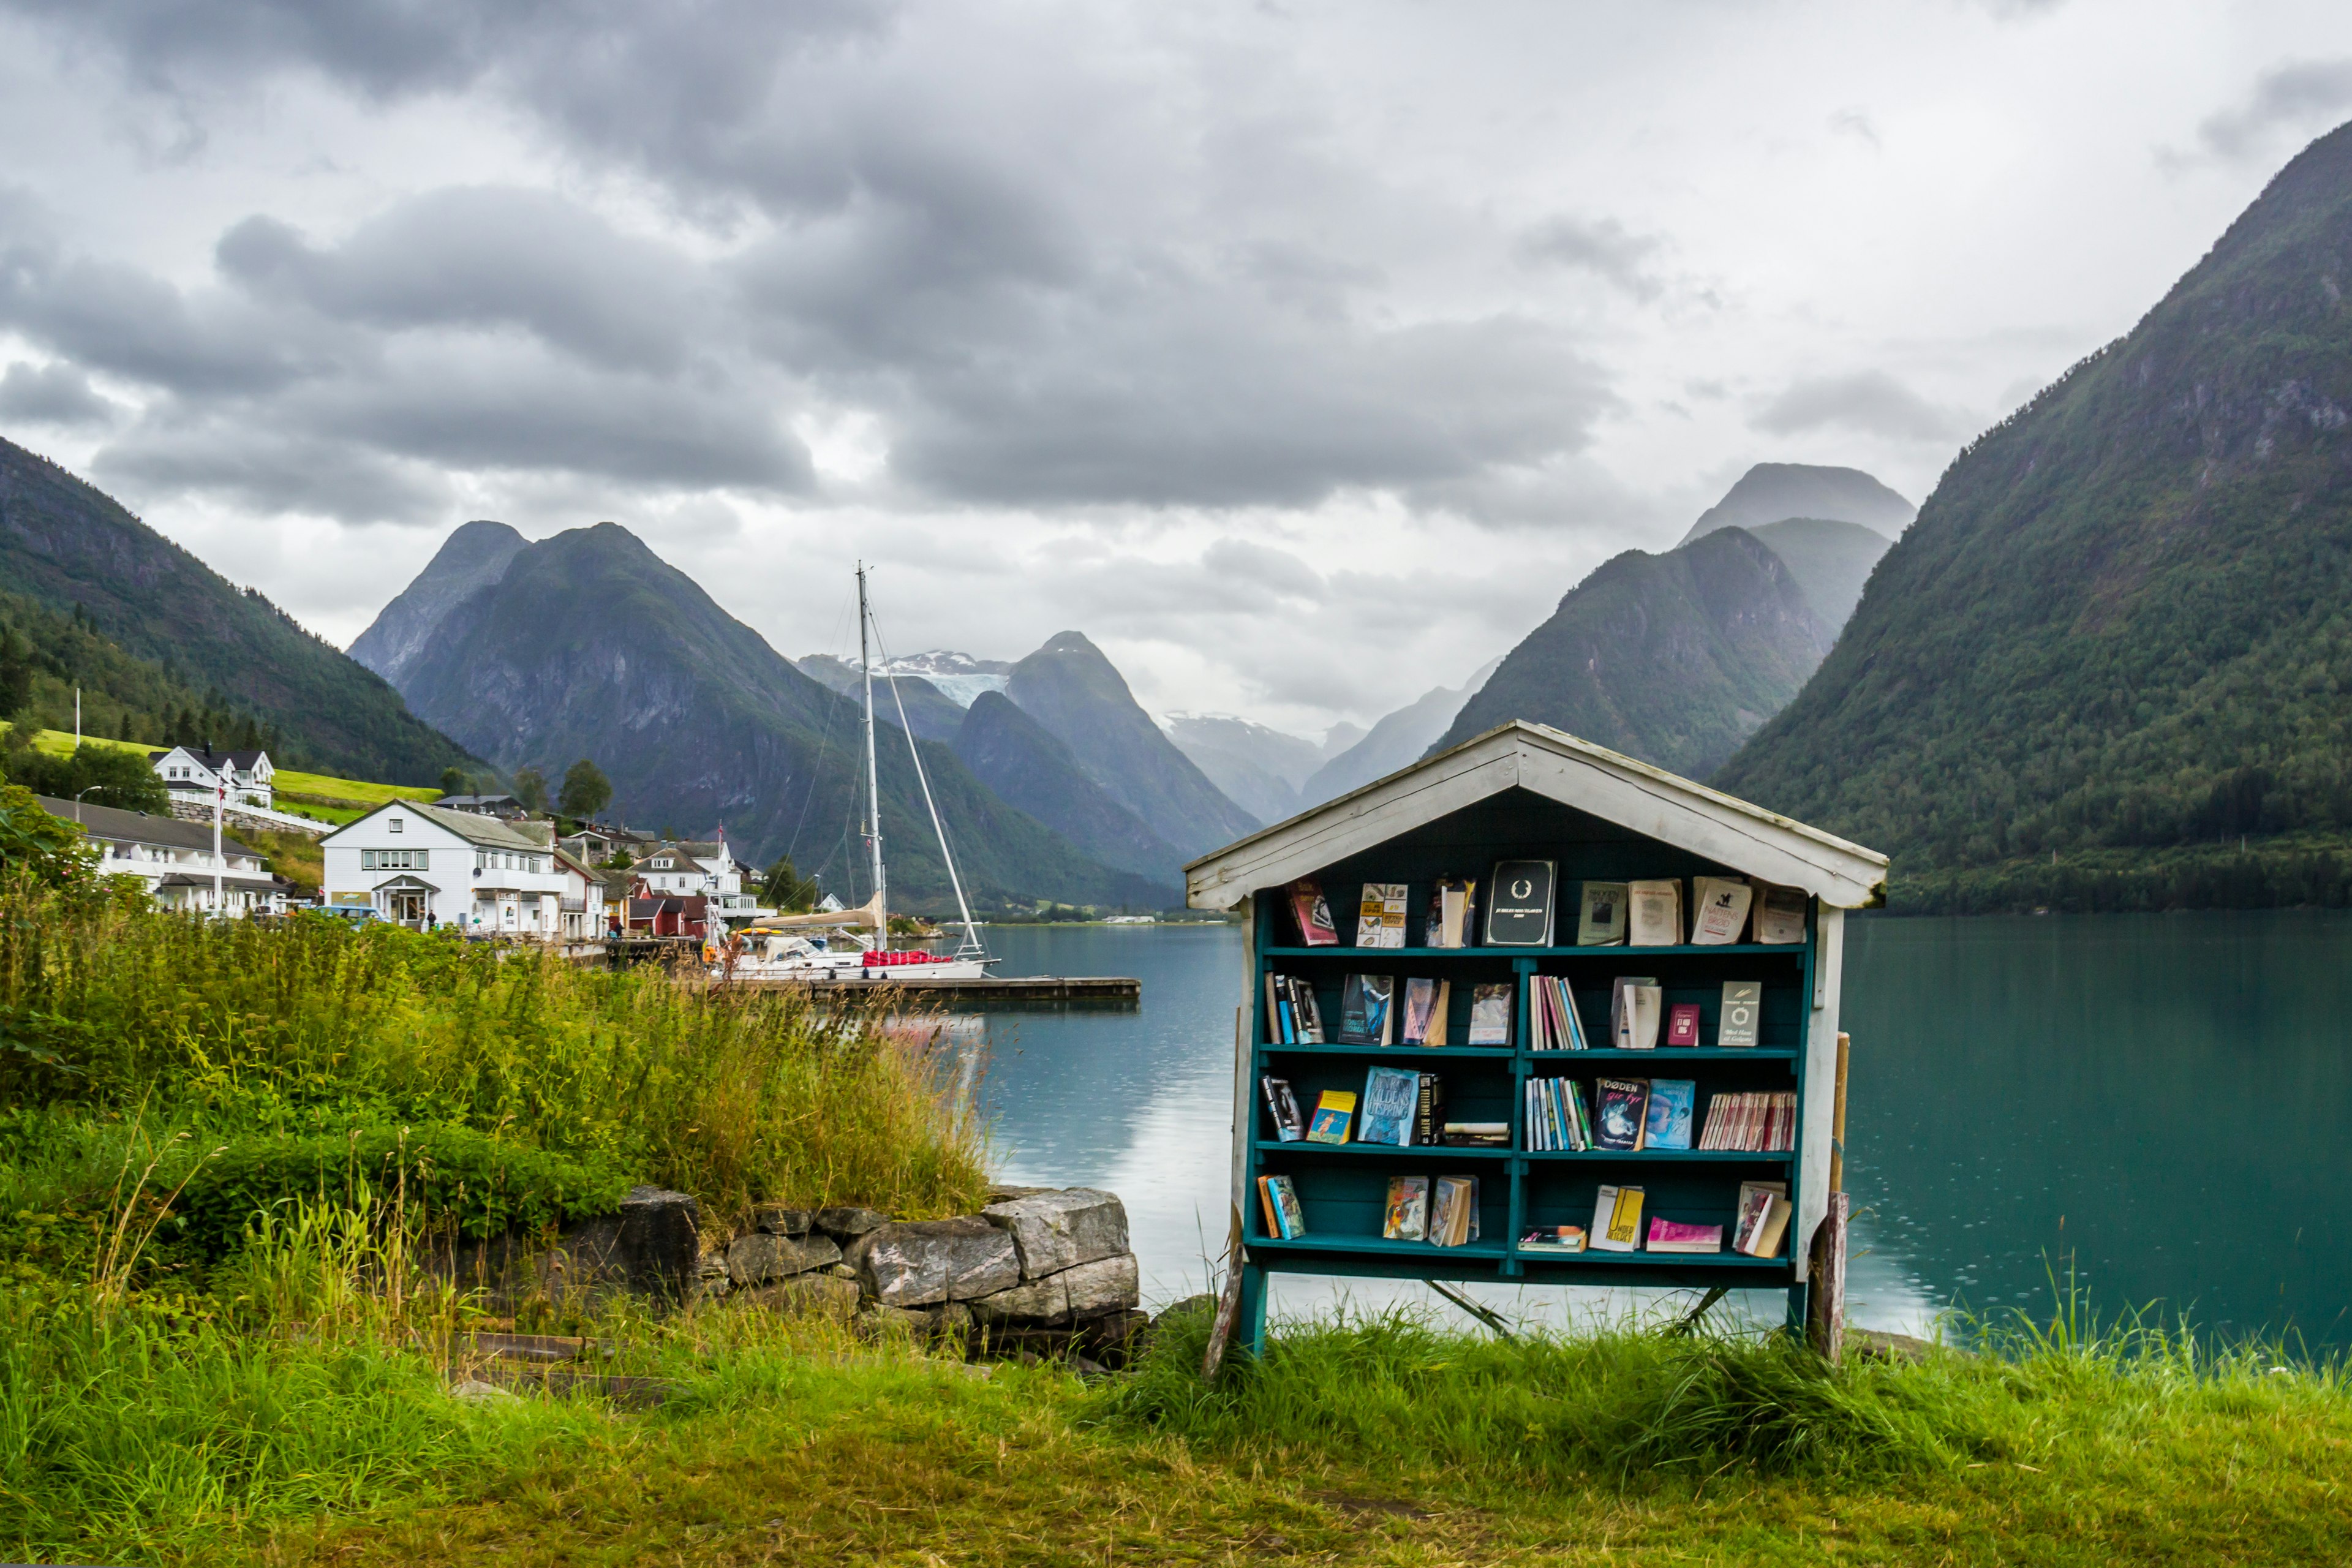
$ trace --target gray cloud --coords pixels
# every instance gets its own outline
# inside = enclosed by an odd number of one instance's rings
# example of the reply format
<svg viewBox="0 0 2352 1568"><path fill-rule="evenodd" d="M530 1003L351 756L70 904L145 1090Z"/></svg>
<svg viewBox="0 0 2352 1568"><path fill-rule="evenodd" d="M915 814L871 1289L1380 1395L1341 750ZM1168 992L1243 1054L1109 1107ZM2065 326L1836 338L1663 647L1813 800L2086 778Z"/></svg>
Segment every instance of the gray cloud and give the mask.
<svg viewBox="0 0 2352 1568"><path fill-rule="evenodd" d="M1515 247L1523 263L1580 268L1591 272L1645 301L1656 299L1664 286L1653 268L1664 247L1655 237L1633 234L1615 218L1589 219L1559 216L1530 227L1520 236Z"/></svg>
<svg viewBox="0 0 2352 1568"><path fill-rule="evenodd" d="M2199 125L2198 139L2206 153L2223 159L2241 160L2260 154L2268 145L2272 132L2283 129L2298 129L2337 115L2352 103L2352 58L2290 62L2261 73L2244 102L2210 116Z"/></svg>
<svg viewBox="0 0 2352 1568"><path fill-rule="evenodd" d="M1760 406L1748 420L1751 427L1771 435L1789 436L1823 429L1841 429L1906 442L1947 442L1964 438L1977 425L1965 411L1930 403L1884 371L1869 370L1840 375L1797 380Z"/></svg>
<svg viewBox="0 0 2352 1568"><path fill-rule="evenodd" d="M70 365L58 363L39 367L16 361L0 376L0 418L63 426L105 426L113 424L125 412L121 405L94 391L87 376Z"/></svg>

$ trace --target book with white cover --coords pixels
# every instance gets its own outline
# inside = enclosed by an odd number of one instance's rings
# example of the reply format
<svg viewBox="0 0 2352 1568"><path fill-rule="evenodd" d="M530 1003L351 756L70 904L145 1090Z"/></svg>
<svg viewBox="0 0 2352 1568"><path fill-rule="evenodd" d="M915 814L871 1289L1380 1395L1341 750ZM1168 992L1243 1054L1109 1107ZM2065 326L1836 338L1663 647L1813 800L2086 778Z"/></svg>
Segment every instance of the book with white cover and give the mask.
<svg viewBox="0 0 2352 1568"><path fill-rule="evenodd" d="M1634 1044L1638 1035L1638 1010L1636 992L1643 988L1649 988L1662 1003L1663 993L1655 977L1618 977L1612 982L1611 1030L1610 1047L1619 1049L1642 1048ZM1652 1037L1654 1044L1654 1026Z"/></svg>
<svg viewBox="0 0 2352 1568"><path fill-rule="evenodd" d="M1629 943L1633 946L1675 946L1682 943L1681 882L1676 879L1634 880L1627 884L1629 909Z"/></svg>
<svg viewBox="0 0 2352 1568"><path fill-rule="evenodd" d="M1738 942L1746 929L1754 889L1738 879L1702 877L1694 879L1693 897L1695 910L1690 942L1695 945L1725 945Z"/></svg>
<svg viewBox="0 0 2352 1568"><path fill-rule="evenodd" d="M1759 884L1756 888L1753 941L1760 944L1784 945L1801 943L1805 939L1806 897L1802 889Z"/></svg>
<svg viewBox="0 0 2352 1568"><path fill-rule="evenodd" d="M1405 929L1408 886L1402 883L1367 883L1362 886L1356 945L1360 948L1400 949L1405 945Z"/></svg>

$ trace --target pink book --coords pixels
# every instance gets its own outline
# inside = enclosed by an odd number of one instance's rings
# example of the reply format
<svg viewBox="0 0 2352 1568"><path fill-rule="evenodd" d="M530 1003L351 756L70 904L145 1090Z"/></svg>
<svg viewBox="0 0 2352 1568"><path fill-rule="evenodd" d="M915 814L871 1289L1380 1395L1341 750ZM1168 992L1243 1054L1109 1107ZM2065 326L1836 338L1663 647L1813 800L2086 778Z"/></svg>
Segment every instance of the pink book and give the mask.
<svg viewBox="0 0 2352 1568"><path fill-rule="evenodd" d="M1696 1226L1653 1216L1650 1222L1647 1249L1654 1252L1716 1253L1721 1251L1723 1232L1721 1226Z"/></svg>

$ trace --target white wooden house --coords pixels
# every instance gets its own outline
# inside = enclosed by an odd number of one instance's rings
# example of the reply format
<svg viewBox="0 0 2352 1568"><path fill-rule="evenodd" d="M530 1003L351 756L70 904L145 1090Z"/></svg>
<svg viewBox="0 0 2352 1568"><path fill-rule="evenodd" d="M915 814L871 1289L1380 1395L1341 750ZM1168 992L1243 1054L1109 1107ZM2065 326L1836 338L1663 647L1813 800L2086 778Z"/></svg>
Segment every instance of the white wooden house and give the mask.
<svg viewBox="0 0 2352 1568"><path fill-rule="evenodd" d="M68 821L79 821L101 855L97 868L101 875L125 875L139 878L160 906L169 910L209 912L217 908L228 914L282 913L290 884L270 874L259 854L229 835L222 837L220 858L215 861L211 825L61 799L36 796L43 810ZM215 904L215 869L220 872L220 901Z"/></svg>
<svg viewBox="0 0 2352 1568"><path fill-rule="evenodd" d="M383 917L415 927L453 927L466 933L557 940L563 934L562 902L570 889L570 875L557 863L555 847L527 831L530 825L407 801L394 801L322 838L325 890L331 905L372 905Z"/></svg>
<svg viewBox="0 0 2352 1568"><path fill-rule="evenodd" d="M664 842L656 846L634 867L648 894L656 897L706 897L712 918L723 924L739 924L770 912L760 907L756 892L743 889L745 867L734 858L723 835L714 841Z"/></svg>
<svg viewBox="0 0 2352 1568"><path fill-rule="evenodd" d="M226 782L226 802L267 808L273 807L275 770L265 750L215 752L205 748L177 746L150 753L151 764L175 798L195 798L210 805L216 784Z"/></svg>
<svg viewBox="0 0 2352 1568"><path fill-rule="evenodd" d="M609 933L604 876L560 844L551 852L566 886L559 903L559 936L564 942L600 942Z"/></svg>

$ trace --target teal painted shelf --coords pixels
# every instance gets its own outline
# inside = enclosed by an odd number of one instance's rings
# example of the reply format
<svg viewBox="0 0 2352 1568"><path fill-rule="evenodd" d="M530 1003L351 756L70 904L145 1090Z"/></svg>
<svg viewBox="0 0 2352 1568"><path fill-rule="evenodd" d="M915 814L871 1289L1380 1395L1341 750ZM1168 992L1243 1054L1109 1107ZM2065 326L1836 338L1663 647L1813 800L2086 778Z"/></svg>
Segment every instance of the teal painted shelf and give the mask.
<svg viewBox="0 0 2352 1568"><path fill-rule="evenodd" d="M1321 1154L1390 1157L1415 1157L1479 1159L1508 1159L1518 1152L1507 1148L1446 1146L1442 1144L1401 1146L1377 1143L1330 1144L1303 1141L1287 1142L1260 1139L1254 1144L1259 1151L1299 1151Z"/></svg>
<svg viewBox="0 0 2352 1568"><path fill-rule="evenodd" d="M1790 1266L1786 1258L1759 1258L1727 1250L1717 1254L1658 1253L1643 1250L1618 1252L1588 1248L1580 1252L1553 1252L1521 1248L1514 1244L1510 1254L1522 1263L1581 1267L1686 1267L1736 1268L1747 1270L1784 1271Z"/></svg>
<svg viewBox="0 0 2352 1568"><path fill-rule="evenodd" d="M1272 947L1260 950L1261 958L1327 957L1370 960L1421 959L1607 958L1702 956L1761 956L1802 957L1806 950L1803 944L1745 944L1659 946L1655 947L1538 947L1491 946L1466 948L1414 948L1365 949L1347 946Z"/></svg>
<svg viewBox="0 0 2352 1568"><path fill-rule="evenodd" d="M1570 1162L1654 1163L1662 1164L1688 1163L1788 1163L1795 1159L1795 1152L1703 1151L1654 1150L1630 1151L1587 1150L1589 1151L1517 1151L1519 1157L1537 1162Z"/></svg>
<svg viewBox="0 0 2352 1568"><path fill-rule="evenodd" d="M1526 1049L1517 1053L1535 1064L1587 1060L1608 1061L1735 1062L1742 1060L1767 1060L1793 1061L1801 1053L1790 1047L1663 1047L1644 1050L1611 1047L1582 1050L1542 1050Z"/></svg>
<svg viewBox="0 0 2352 1568"><path fill-rule="evenodd" d="M1252 1250L1295 1250L1304 1252L1348 1252L1423 1258L1472 1258L1499 1261L1507 1253L1503 1242L1483 1240L1449 1247L1434 1247L1426 1242L1391 1240L1376 1236L1328 1236L1311 1233L1306 1237L1288 1239L1252 1237L1245 1244Z"/></svg>
<svg viewBox="0 0 2352 1568"><path fill-rule="evenodd" d="M1285 1045L1269 1042L1257 1047L1265 1054L1350 1057L1408 1058L1413 1060L1434 1059L1487 1059L1509 1063L1518 1053L1509 1047L1442 1047L1335 1045ZM1648 1056L1654 1053L1631 1053Z"/></svg>

